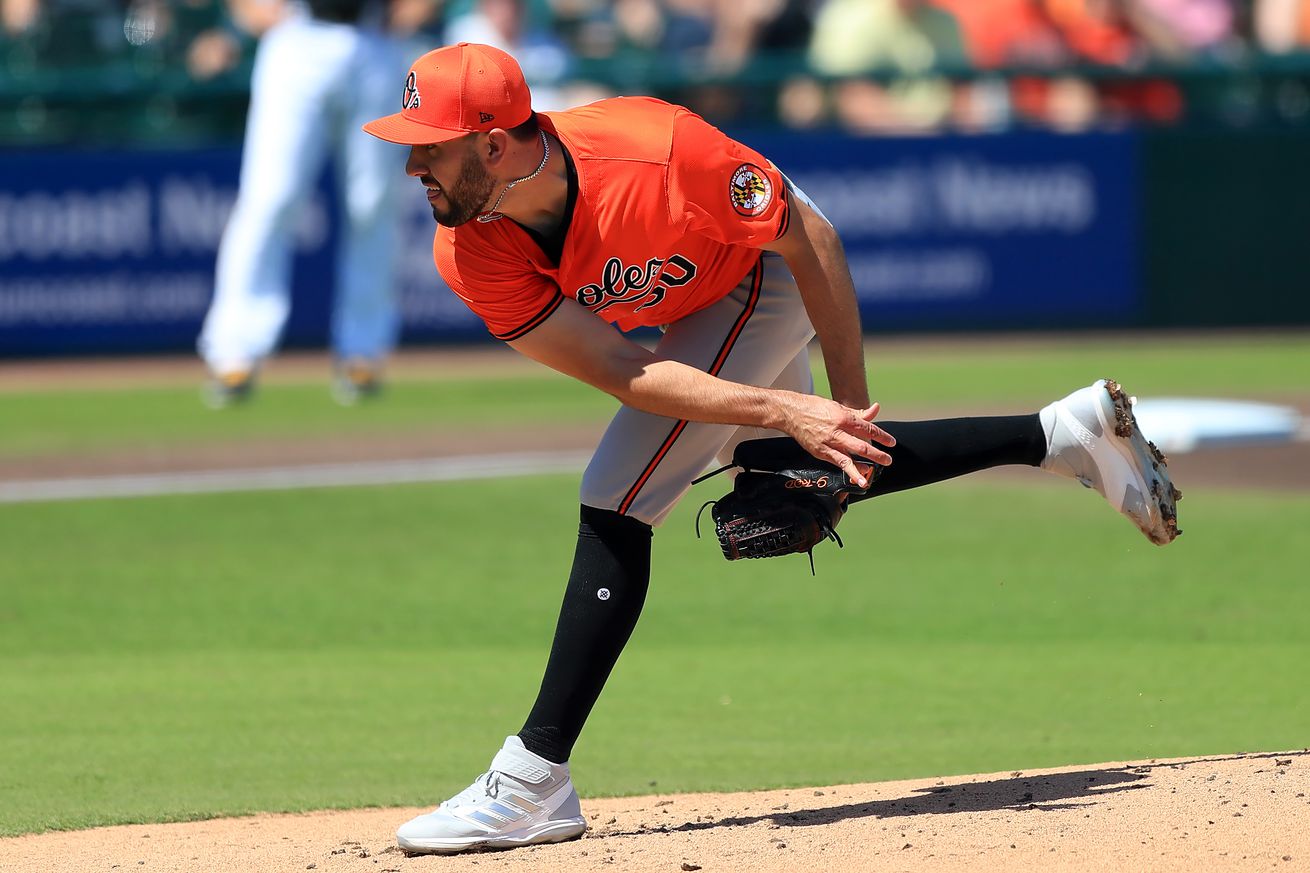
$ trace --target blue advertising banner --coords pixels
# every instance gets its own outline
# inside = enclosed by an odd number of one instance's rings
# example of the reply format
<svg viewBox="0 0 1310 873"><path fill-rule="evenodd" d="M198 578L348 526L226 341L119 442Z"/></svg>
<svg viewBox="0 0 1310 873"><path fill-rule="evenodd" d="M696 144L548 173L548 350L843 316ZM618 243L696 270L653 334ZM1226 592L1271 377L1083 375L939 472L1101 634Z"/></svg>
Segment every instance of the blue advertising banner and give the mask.
<svg viewBox="0 0 1310 873"><path fill-rule="evenodd" d="M220 238L236 196L240 152L225 150L108 153L6 154L0 160L0 357L67 353L183 350L193 348L213 290L213 271ZM485 337L485 328L441 282L430 257L434 221L417 185L405 198L399 288L406 340ZM327 173L303 203L296 228L292 272L292 312L283 337L287 345L323 345L332 301L334 251L338 210Z"/></svg>
<svg viewBox="0 0 1310 873"><path fill-rule="evenodd" d="M1137 138L1131 133L1069 135L1014 133L996 136L871 139L814 135L741 135L741 139L772 159L823 211L842 234L867 329L972 327L1081 327L1088 316L1135 319L1140 311Z"/></svg>
<svg viewBox="0 0 1310 873"><path fill-rule="evenodd" d="M1082 326L1087 318L1136 320L1140 312L1136 138L1130 134L1053 135L1036 133L970 137L872 139L778 132L738 136L774 160L819 206L842 233L867 328L881 330L969 327ZM7 153L0 160L0 356L181 350L192 348L212 292L214 263L219 240L236 194L239 154L235 149L148 153ZM487 338L486 331L439 279L431 260L432 218L420 190L405 186L400 293L405 341ZM327 174L303 206L295 238L292 315L283 340L290 345L324 344L332 298L336 205Z"/></svg>

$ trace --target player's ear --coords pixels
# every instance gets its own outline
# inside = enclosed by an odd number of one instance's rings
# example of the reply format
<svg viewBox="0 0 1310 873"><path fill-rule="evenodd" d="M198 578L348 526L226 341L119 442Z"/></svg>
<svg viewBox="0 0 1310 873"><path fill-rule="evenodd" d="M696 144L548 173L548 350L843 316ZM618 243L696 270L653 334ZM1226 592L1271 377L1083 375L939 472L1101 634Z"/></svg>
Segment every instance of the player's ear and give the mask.
<svg viewBox="0 0 1310 873"><path fill-rule="evenodd" d="M481 155L489 166L493 167L499 164L504 158L507 153L510 140L508 132L501 128L494 128L486 133L486 138L481 145Z"/></svg>

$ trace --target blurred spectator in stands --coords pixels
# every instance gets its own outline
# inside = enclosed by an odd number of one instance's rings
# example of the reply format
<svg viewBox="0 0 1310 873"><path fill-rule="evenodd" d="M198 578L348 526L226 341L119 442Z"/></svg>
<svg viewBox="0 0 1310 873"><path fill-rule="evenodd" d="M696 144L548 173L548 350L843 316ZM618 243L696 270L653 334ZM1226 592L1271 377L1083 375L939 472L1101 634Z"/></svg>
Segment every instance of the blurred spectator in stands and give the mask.
<svg viewBox="0 0 1310 873"><path fill-rule="evenodd" d="M569 33L580 57L613 59L623 79L652 81L664 87L664 95L720 123L772 114L770 100L757 89L712 81L740 73L760 50L801 52L808 43L813 0L619 0L612 4L593 4L585 0L557 0L556 8L565 11L564 32ZM670 88L670 79L683 79Z"/></svg>
<svg viewBox="0 0 1310 873"><path fill-rule="evenodd" d="M1126 5L1126 16L1134 28L1147 42L1153 55L1173 60L1185 60L1204 55L1217 55L1232 46L1236 16L1233 0L1133 0Z"/></svg>
<svg viewBox="0 0 1310 873"><path fill-rule="evenodd" d="M226 22L220 26L208 27L193 36L186 50L186 68L192 78L202 81L210 79L232 69L250 50L257 36L266 32L281 19L285 11L282 3L269 0L229 0L226 4ZM440 0L392 0L387 5L387 26L392 36L403 39L424 31L431 31L441 9ZM198 6L211 0L184 0L184 5ZM431 46L426 44L417 54Z"/></svg>
<svg viewBox="0 0 1310 873"><path fill-rule="evenodd" d="M1146 46L1136 35L1124 14L1125 0L1042 0L1047 15L1075 59L1083 62L1111 66L1138 66L1146 59Z"/></svg>
<svg viewBox="0 0 1310 873"><path fill-rule="evenodd" d="M176 68L197 33L220 22L224 16L223 0L132 0L128 2L100 0L0 0L5 30L14 35L27 35L40 40L39 61L45 67L85 67L120 57L131 47L134 67L138 73Z"/></svg>
<svg viewBox="0 0 1310 873"><path fill-rule="evenodd" d="M716 25L715 0L700 2L696 0L616 0L611 7L617 39L615 52L633 51L644 54L670 68L687 71L698 71L704 68L709 48L713 40Z"/></svg>
<svg viewBox="0 0 1310 873"><path fill-rule="evenodd" d="M184 54L194 34L222 19L223 0L0 0L5 32L14 34L14 40L0 43L0 70L13 77L15 91L29 90L15 112L0 112L0 135L33 142L72 141L85 145L109 142L116 144L183 135L184 125L179 124L179 103L191 96L174 87L152 87L160 79L174 76L182 67ZM197 111L207 117L220 115L206 106Z"/></svg>
<svg viewBox="0 0 1310 873"><path fill-rule="evenodd" d="M725 75L739 71L760 51L800 51L808 45L816 0L617 0L602 11L590 5L582 25L580 10L587 0L557 0L569 13L567 29L583 41L578 52L589 57L620 54L627 50L645 53L661 62L689 72Z"/></svg>
<svg viewBox="0 0 1310 873"><path fill-rule="evenodd" d="M1077 60L1089 63L1133 69L1153 58L1181 59L1219 47L1232 38L1235 21L1234 0L1042 0L1046 13Z"/></svg>
<svg viewBox="0 0 1310 873"><path fill-rule="evenodd" d="M778 56L784 53L798 54L807 48L811 40L817 3L806 0L716 0L713 4L714 22L712 38L707 51L707 66L714 72L727 75L741 71L757 54L766 53Z"/></svg>
<svg viewBox="0 0 1310 873"><path fill-rule="evenodd" d="M20 39L34 51L33 63L42 67L85 66L113 56L126 48L124 28L124 5L116 0L0 0L0 18L3 22L4 34Z"/></svg>
<svg viewBox="0 0 1310 873"><path fill-rule="evenodd" d="M611 13L612 4L603 0L549 0L549 9L553 30L563 41L572 56L590 59L611 57L615 50L617 37Z"/></svg>
<svg viewBox="0 0 1310 873"><path fill-rule="evenodd" d="M781 63L799 64L812 39L817 0L714 0L712 7L714 18L711 40L704 53L701 69L710 76L730 76L742 73L756 57L764 55ZM776 111L773 94L770 90L741 86L703 86L689 97L693 107L713 120L750 123L762 116L769 117Z"/></svg>
<svg viewBox="0 0 1310 873"><path fill-rule="evenodd" d="M687 62L691 68L705 67L717 22L715 2L702 0L663 0L655 5L663 18L660 51L665 57L680 63Z"/></svg>
<svg viewBox="0 0 1310 873"><path fill-rule="evenodd" d="M666 17L662 4L657 0L616 0L611 5L609 12L615 32L614 53L621 53L624 49L658 53L665 39L666 27Z"/></svg>
<svg viewBox="0 0 1310 873"><path fill-rule="evenodd" d="M1310 51L1310 0L1255 0L1255 33L1260 47L1265 51L1278 54Z"/></svg>
<svg viewBox="0 0 1310 873"><path fill-rule="evenodd" d="M0 22L3 26L6 37L17 37L29 31L35 25L40 9L40 0L0 0Z"/></svg>
<svg viewBox="0 0 1310 873"><path fill-rule="evenodd" d="M188 47L186 65L191 76L198 80L210 79L232 68L253 43L255 38L271 29L283 17L284 9L280 3L255 0L231 0L227 3L228 19L225 25L206 29L195 36Z"/></svg>
<svg viewBox="0 0 1310 873"><path fill-rule="evenodd" d="M1137 120L1161 123L1177 121L1184 111L1182 95L1176 83L1160 77L1102 80L1094 83L1076 75L1051 81L1045 88L1036 88L1021 105L1028 115L1063 130L1076 131L1095 125L1117 126ZM1130 70L1139 69L1150 60L1157 40L1166 40L1166 30L1154 21L1146 34L1134 27L1149 20L1137 5L1140 0L1043 0L1045 11L1071 53L1072 63L1112 66Z"/></svg>
<svg viewBox="0 0 1310 873"><path fill-rule="evenodd" d="M561 40L547 27L539 26L531 20L526 0L478 0L468 11L453 16L448 23L442 41L446 44L465 42L492 45L508 53L517 60L531 89L534 107L541 111L561 110L574 105L566 91L561 89L568 71L569 56Z"/></svg>
<svg viewBox="0 0 1310 873"><path fill-rule="evenodd" d="M939 128L947 122L953 107L953 87L949 80L933 73L936 68L960 69L968 62L959 23L950 12L925 0L828 0L818 11L808 55L813 70L827 76L846 77L831 88L836 117L846 128L863 133L912 133ZM868 74L892 74L891 81L876 80ZM795 95L784 95L784 102Z"/></svg>
<svg viewBox="0 0 1310 873"><path fill-rule="evenodd" d="M1067 59L1067 52L1058 33L1046 15L1040 0L932 0L933 4L952 13L959 23L971 63L977 67L987 69L1002 67L1055 67Z"/></svg>
<svg viewBox="0 0 1310 873"><path fill-rule="evenodd" d="M932 0L933 4L952 13L959 22L971 65L982 70L1010 67L1054 68L1064 62L1068 53L1057 32L1045 15L1039 0ZM1012 122L1017 100L1031 99L1039 91L1044 99L1049 87L1045 79L1030 77L1003 79L992 75L957 84L953 115L956 126L969 131L1002 130Z"/></svg>

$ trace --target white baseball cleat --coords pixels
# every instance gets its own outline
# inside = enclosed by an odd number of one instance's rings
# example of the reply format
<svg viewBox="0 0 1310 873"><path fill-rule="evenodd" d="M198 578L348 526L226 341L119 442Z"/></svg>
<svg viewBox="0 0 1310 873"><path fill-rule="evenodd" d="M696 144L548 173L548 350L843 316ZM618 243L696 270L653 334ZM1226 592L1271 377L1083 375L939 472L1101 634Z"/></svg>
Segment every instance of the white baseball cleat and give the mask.
<svg viewBox="0 0 1310 873"><path fill-rule="evenodd" d="M1154 544L1167 545L1182 532L1177 528L1176 501L1183 497L1170 480L1165 456L1142 435L1131 409L1136 398L1130 398L1114 380L1101 380L1043 408L1039 415L1047 439L1047 453L1041 468L1074 479L1102 494L1117 510L1129 518Z"/></svg>
<svg viewBox="0 0 1310 873"><path fill-rule="evenodd" d="M397 830L397 842L400 848L411 853L450 854L481 848L507 848L532 844L560 842L578 837L586 830L586 822L581 813L578 797L571 781L568 764L555 764L527 750L517 736L509 736L494 758L489 769L466 789L445 802L435 811L412 819Z"/></svg>

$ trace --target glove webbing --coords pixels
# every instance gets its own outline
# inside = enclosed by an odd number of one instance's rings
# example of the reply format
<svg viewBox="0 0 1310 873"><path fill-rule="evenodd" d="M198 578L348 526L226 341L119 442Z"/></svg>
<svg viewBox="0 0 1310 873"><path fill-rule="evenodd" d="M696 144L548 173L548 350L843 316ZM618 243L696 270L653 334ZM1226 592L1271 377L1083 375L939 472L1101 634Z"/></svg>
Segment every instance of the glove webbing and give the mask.
<svg viewBox="0 0 1310 873"><path fill-rule="evenodd" d="M698 511L695 524L696 536L700 538L699 521L706 507L710 507L721 549L726 560L755 559L804 552L809 558L811 573L815 575L813 549L820 542L830 538L841 547L845 547L824 506L797 496L787 503L775 503L752 507L743 507L735 491L720 499L706 502Z"/></svg>

